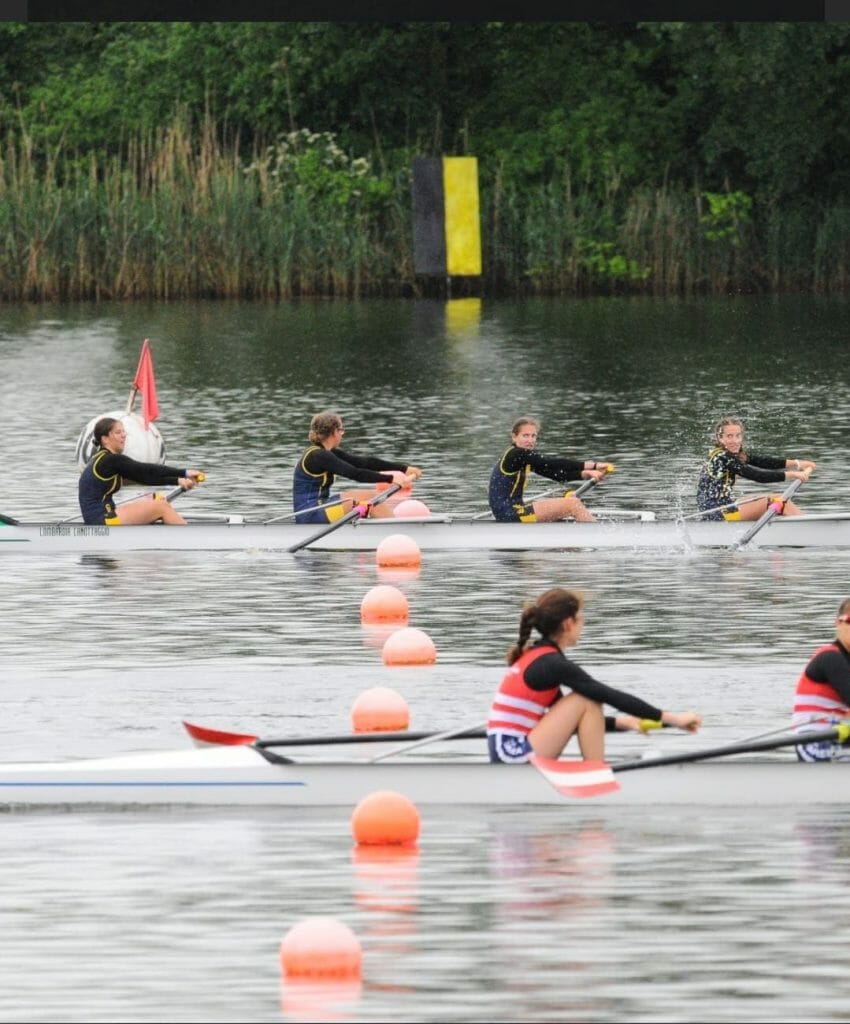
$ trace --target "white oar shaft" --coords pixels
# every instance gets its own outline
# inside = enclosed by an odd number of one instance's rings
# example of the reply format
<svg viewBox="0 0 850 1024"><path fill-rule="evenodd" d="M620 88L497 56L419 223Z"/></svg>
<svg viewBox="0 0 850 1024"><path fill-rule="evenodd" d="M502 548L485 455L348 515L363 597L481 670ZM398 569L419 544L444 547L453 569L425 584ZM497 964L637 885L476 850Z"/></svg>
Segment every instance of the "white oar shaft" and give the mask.
<svg viewBox="0 0 850 1024"><path fill-rule="evenodd" d="M486 722L469 725L428 736L413 743L409 743L385 752L375 757L370 759L369 763L374 763L418 748L425 745L453 738L468 732L480 731L486 727Z"/></svg>
<svg viewBox="0 0 850 1024"><path fill-rule="evenodd" d="M342 504L345 499L338 498L333 500L289 513L281 515L265 520L265 524L270 524L283 521L294 518L298 515L332 507Z"/></svg>

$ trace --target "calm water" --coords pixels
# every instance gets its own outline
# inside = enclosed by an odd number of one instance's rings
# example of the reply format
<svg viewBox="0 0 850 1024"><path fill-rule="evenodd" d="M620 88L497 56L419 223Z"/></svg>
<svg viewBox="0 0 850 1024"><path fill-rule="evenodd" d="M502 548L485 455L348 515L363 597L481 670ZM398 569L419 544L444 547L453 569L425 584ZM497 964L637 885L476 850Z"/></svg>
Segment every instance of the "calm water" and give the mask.
<svg viewBox="0 0 850 1024"><path fill-rule="evenodd" d="M728 810L605 814L565 805L564 812L424 812L419 854L378 865L355 858L347 814L192 812L9 815L0 817L5 882L0 908L0 1018L7 1020L434 1020L847 1020L846 944L850 934L840 898L850 867L850 815L791 809L782 815ZM184 506L268 516L288 512L291 471L313 412L334 407L346 417L348 447L407 459L426 469L416 493L436 511L483 510L487 476L517 413L543 417L542 448L613 460L619 469L594 502L666 512L692 509L695 478L712 421L729 410L744 415L754 448L816 458L820 468L799 498L808 509L848 508L845 456L850 408L840 368L847 351L847 302L799 299L661 304L638 301L228 305L37 308L0 311L0 453L5 471L1 511L24 518L76 514L74 445L87 419L125 404L143 336L151 339L169 461L202 466L210 479ZM0 586L3 759L55 758L182 746L181 718L264 733L346 732L351 702L367 686L390 685L407 697L415 728L448 728L482 721L524 598L555 584L578 586L590 595L587 630L576 655L595 675L670 708L699 707L707 722L700 739L665 735L650 742L667 750L750 736L785 724L796 675L850 589L846 554L760 551L676 552L428 553L418 575L382 574L368 554L132 554L116 558L4 556ZM280 986L276 949L298 919L321 912L346 920L364 942L364 983L358 992L306 992ZM381 632L360 626L359 601L376 582L395 582L409 597L412 624L429 632L438 649L437 666L388 670L380 661ZM631 750L637 739L623 736L611 748Z"/></svg>

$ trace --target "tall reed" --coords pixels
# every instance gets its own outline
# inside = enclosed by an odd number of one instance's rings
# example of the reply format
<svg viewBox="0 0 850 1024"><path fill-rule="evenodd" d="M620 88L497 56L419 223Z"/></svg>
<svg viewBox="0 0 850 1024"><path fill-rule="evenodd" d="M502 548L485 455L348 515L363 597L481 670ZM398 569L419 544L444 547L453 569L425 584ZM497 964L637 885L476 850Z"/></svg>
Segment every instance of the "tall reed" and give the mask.
<svg viewBox="0 0 850 1024"><path fill-rule="evenodd" d="M13 301L119 300L212 297L272 300L311 295L348 297L416 294L424 287L413 271L410 155L396 154L396 166L376 173L366 159L354 160L341 153L332 137L302 131L261 150L242 152L238 138L223 144L221 128L208 118L196 126L180 112L169 124L128 142L119 152L85 156L60 150L37 154L29 137L18 128L0 141L0 298ZM843 291L850 288L850 204L838 200L826 209L771 205L725 216L723 203L696 183L623 190L616 181L595 187L574 183L566 166L551 181L533 184L511 180L501 164L481 162L481 216L485 290L491 294L546 294L639 293L658 295L790 290Z"/></svg>

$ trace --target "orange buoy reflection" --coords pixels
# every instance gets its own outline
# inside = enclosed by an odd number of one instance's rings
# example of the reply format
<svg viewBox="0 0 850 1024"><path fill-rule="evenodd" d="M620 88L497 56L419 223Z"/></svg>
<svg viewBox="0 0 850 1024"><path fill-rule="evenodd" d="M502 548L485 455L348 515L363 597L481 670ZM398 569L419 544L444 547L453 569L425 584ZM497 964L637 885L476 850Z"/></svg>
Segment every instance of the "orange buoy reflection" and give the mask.
<svg viewBox="0 0 850 1024"><path fill-rule="evenodd" d="M287 1019L302 1022L346 1022L354 1019L353 1011L362 996L363 985L361 979L329 979L317 980L313 978L287 977L281 987L281 1010Z"/></svg>

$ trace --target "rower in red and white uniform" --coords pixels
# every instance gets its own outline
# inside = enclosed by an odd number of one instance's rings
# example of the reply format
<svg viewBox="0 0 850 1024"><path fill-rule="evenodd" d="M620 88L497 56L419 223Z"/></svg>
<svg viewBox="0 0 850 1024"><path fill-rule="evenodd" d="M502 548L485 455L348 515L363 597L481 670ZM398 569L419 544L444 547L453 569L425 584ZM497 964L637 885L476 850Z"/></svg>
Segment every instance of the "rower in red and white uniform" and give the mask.
<svg viewBox="0 0 850 1024"><path fill-rule="evenodd" d="M819 731L832 725L850 720L850 597L839 606L836 622L836 639L816 650L798 679L792 717L792 727L799 733ZM838 760L850 760L850 749L840 744L827 741L796 746L798 759L807 762Z"/></svg>
<svg viewBox="0 0 850 1024"><path fill-rule="evenodd" d="M664 711L637 697L599 682L565 656L564 650L576 644L581 636L584 620L582 595L569 590L555 587L524 608L520 619L518 643L508 652L509 668L494 697L487 725L488 746L491 762L525 763L532 753L549 758L557 758L573 735L577 735L582 757L586 760L602 760L604 756L604 732L616 730L646 731L662 723L694 732L703 724L701 716L691 711L681 712ZM602 704L607 704L624 714L604 717ZM539 642L527 647L533 628L541 634Z"/></svg>

